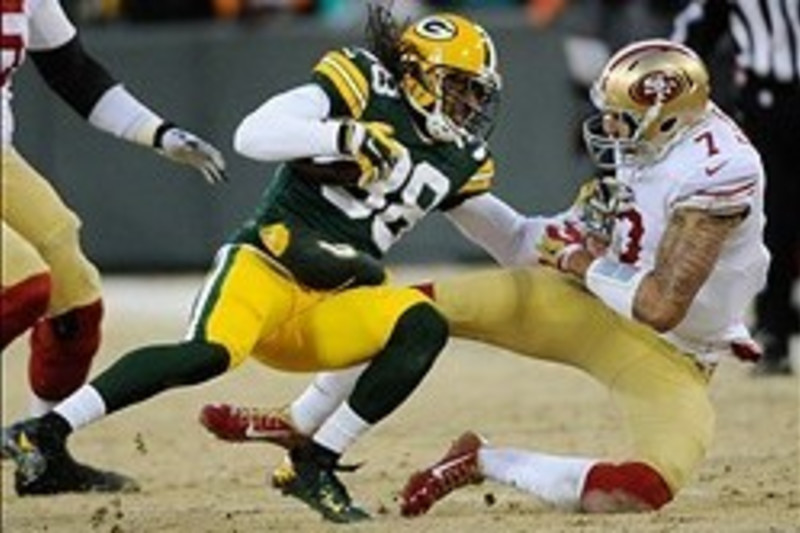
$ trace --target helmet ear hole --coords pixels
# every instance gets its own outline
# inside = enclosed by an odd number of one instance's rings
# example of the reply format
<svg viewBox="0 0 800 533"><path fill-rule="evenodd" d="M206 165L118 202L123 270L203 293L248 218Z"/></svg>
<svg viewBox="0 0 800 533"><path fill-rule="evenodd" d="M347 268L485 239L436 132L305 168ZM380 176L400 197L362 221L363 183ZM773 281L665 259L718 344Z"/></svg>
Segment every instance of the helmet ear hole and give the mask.
<svg viewBox="0 0 800 533"><path fill-rule="evenodd" d="M673 129L677 122L677 120L674 116L662 122L659 129L661 133L666 133Z"/></svg>

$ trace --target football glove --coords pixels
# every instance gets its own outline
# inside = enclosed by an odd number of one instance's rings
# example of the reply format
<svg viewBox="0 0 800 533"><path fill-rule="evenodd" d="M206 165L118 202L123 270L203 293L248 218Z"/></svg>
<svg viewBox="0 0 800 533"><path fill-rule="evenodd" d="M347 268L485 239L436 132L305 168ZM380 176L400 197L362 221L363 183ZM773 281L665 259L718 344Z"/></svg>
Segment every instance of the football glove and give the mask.
<svg viewBox="0 0 800 533"><path fill-rule="evenodd" d="M629 188L612 176L603 176L591 180L582 186L573 207L578 217L586 229L587 234L603 242L610 242L612 237L617 214L623 210L632 200L632 194Z"/></svg>
<svg viewBox="0 0 800 533"><path fill-rule="evenodd" d="M378 181L387 179L406 149L394 136L394 130L391 125L380 122L363 122L352 120L342 121L338 136L339 150L344 155L352 156L362 172L357 184L362 187Z"/></svg>
<svg viewBox="0 0 800 533"><path fill-rule="evenodd" d="M539 263L550 266L562 271L566 271L567 259L575 252L584 248L583 242L585 237L575 222L567 220L549 224L545 228L544 233L540 240L537 244L538 258Z"/></svg>
<svg viewBox="0 0 800 533"><path fill-rule="evenodd" d="M157 131L155 138L154 145L158 153L176 162L192 166L197 169L210 184L216 184L227 180L225 173L225 162L221 154L215 147L192 133L167 123Z"/></svg>

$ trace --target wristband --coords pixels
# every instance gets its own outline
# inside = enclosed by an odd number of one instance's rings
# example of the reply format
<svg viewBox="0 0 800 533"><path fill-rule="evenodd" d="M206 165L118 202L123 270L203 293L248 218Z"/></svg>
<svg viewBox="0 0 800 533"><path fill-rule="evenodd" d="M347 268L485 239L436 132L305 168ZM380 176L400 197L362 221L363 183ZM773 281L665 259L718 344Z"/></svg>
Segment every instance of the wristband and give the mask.
<svg viewBox="0 0 800 533"><path fill-rule="evenodd" d="M633 318L633 304L636 293L640 284L649 271L638 269L634 266L622 263L602 256L591 263L585 274L586 287L608 306L627 318Z"/></svg>
<svg viewBox="0 0 800 533"><path fill-rule="evenodd" d="M156 129L153 138L153 147L157 149L163 149L163 138L165 133L169 130L176 127L176 125L170 122L165 121L160 124Z"/></svg>
<svg viewBox="0 0 800 533"><path fill-rule="evenodd" d="M113 135L135 143L147 146L153 146L156 130L165 121L139 101L121 85L116 85L105 92L93 108L88 118L89 122L96 127Z"/></svg>

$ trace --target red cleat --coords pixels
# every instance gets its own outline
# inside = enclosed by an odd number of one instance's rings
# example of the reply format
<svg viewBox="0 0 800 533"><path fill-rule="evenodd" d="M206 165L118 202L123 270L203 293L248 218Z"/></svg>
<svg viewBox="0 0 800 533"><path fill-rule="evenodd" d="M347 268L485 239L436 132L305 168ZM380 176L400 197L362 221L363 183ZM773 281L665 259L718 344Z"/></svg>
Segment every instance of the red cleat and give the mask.
<svg viewBox="0 0 800 533"><path fill-rule="evenodd" d="M228 404L208 404L202 408L199 418L200 423L210 432L220 439L233 442L268 442L287 449L291 449L309 438L301 434L295 427L286 407L275 409L244 407L240 407Z"/></svg>
<svg viewBox="0 0 800 533"><path fill-rule="evenodd" d="M483 482L483 476L479 469L478 452L481 446L485 444L485 440L474 432L466 432L455 441L443 458L433 465L412 475L408 480L400 496L401 515L408 517L420 515L426 513L433 505L455 489L471 484L477 484Z"/></svg>

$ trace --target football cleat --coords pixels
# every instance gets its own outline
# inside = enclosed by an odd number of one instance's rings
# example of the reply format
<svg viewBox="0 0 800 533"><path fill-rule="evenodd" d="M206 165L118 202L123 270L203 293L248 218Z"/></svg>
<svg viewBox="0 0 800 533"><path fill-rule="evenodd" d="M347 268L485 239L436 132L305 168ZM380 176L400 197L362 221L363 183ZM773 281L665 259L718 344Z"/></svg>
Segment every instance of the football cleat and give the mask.
<svg viewBox="0 0 800 533"><path fill-rule="evenodd" d="M435 464L423 470L414 473L408 480L400 496L401 515L408 517L424 514L437 502L456 489L471 484L480 484L484 478L480 470L478 456L479 449L487 442L480 436L472 432L466 432L455 441L445 455Z"/></svg>
<svg viewBox="0 0 800 533"><path fill-rule="evenodd" d="M324 519L337 523L350 523L363 521L371 519L370 515L358 506L354 504L346 488L336 475L336 466L327 467L320 464L312 458L288 461L294 475L284 479L281 488L283 494L297 498L321 514ZM276 481L273 475L273 483Z"/></svg>
<svg viewBox="0 0 800 533"><path fill-rule="evenodd" d="M272 472L270 481L273 488L281 490L292 482L297 476L293 462L289 454L285 454L280 466L279 464Z"/></svg>
<svg viewBox="0 0 800 533"><path fill-rule="evenodd" d="M15 462L17 468L15 472L15 490L19 496L56 494L75 492L81 493L92 492L137 492L140 486L132 478L113 472L100 470L77 462L70 455L63 440L53 435L45 435L39 419L30 419L2 429L2 452Z"/></svg>
<svg viewBox="0 0 800 533"><path fill-rule="evenodd" d="M286 449L290 449L309 440L297 430L292 422L288 407L274 409L247 407L241 407L228 404L208 404L203 407L200 413L199 421L206 429L220 439L232 442L267 442L277 445Z"/></svg>

